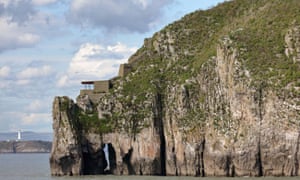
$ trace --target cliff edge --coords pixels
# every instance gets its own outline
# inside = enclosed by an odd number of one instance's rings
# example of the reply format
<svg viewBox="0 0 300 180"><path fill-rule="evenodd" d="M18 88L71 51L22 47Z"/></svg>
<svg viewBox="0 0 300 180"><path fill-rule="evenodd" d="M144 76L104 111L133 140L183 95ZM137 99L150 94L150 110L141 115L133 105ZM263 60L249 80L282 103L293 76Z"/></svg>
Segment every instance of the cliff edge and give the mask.
<svg viewBox="0 0 300 180"><path fill-rule="evenodd" d="M54 137L50 161L52 175L78 175L101 174L132 175L212 176L299 176L300 114L300 16L299 11L300 1L296 0L283 1L279 0L236 0L226 2L206 11L197 11L166 27L151 38L145 40L144 44L129 60L131 68L126 76L114 79L108 92L98 94L91 99L88 94L79 95L75 104L69 97L55 97L53 105L53 121Z"/></svg>

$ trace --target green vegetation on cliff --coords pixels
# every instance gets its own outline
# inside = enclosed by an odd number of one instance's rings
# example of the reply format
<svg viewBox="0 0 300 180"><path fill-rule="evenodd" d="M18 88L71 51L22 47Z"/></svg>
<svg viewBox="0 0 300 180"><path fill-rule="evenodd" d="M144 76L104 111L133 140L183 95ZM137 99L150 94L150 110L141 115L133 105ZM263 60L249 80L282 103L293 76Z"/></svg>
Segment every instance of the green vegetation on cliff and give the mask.
<svg viewBox="0 0 300 180"><path fill-rule="evenodd" d="M115 88L110 92L124 105L122 112L116 109L112 113L120 113L119 119L123 119L126 124L139 124L143 128L144 118L150 115L152 110L145 107L150 97L154 97L158 94L166 96L168 87L185 84L186 87L194 87L189 91L200 91L198 86L194 86L187 82L200 75L204 71L212 83L216 83L208 67L214 61L218 58L218 47L227 52L226 56L234 56L239 68L234 77L236 81L242 82L251 89L266 88L279 94L287 93L292 97L298 97L300 93L300 61L299 49L295 48L300 42L300 0L235 0L223 3L211 9L204 11L200 10L187 15L180 20L167 26L151 38L145 40L144 46L137 51L129 60L134 66L133 71L122 79L118 79ZM203 118L206 113L201 107L199 111L191 110L184 119L187 124L193 124L191 116ZM97 114L86 116L92 119ZM197 98L205 100L205 96ZM199 104L204 103L199 100Z"/></svg>
<svg viewBox="0 0 300 180"><path fill-rule="evenodd" d="M113 87L108 93L99 94L98 101L90 101L88 96L78 96L76 104L66 98L56 98L54 102L54 129L58 137L55 143L57 152L51 158L55 174L71 174L90 173L82 171L82 161L92 169L105 169L101 158L103 144L108 144L115 156L108 159L115 160L116 169L111 168L113 174L216 176L298 176L300 171L299 163L300 155L300 12L300 0L232 0L205 11L196 11L169 25L149 39L145 39L144 45L128 60L133 69L127 76L113 80ZM62 159L66 159L65 163L60 164Z"/></svg>
<svg viewBox="0 0 300 180"><path fill-rule="evenodd" d="M299 60L295 62L294 58L299 55L295 49L291 56L286 54L287 48L286 36L291 29L296 28L296 33L291 37L294 42L293 46L295 46L295 40L299 42L300 22L300 1L296 0L283 1L279 0L237 0L224 3L207 11L197 11L186 16L157 33L150 39L146 39L144 45L132 58L140 57L135 63L135 70L129 76L125 78L122 94L125 96L135 97L143 102L146 98L146 94L153 94L158 93L165 94L167 85L183 84L188 80L198 75L208 61L217 56L217 46L227 41L231 42L226 48L232 53L236 51L237 60L240 64L240 71L244 71L237 78L241 81L249 82L249 88L258 88L262 86L278 93L288 92L293 97L299 97L300 69ZM287 88L288 84L292 86ZM194 114L192 110L190 114Z"/></svg>
<svg viewBox="0 0 300 180"><path fill-rule="evenodd" d="M140 57L135 68L136 70L128 77L130 81L125 81L124 88L124 93L129 95L134 94L142 99L146 92L153 92L155 89L155 82L162 82L162 87L166 84L178 83L182 83L186 80L197 75L202 65L217 54L217 46L223 38L228 38L232 43L230 48L237 49L240 63L242 68L247 69L250 73L250 79L254 85L261 84L261 81L273 88L282 88L292 82L297 82L300 77L299 63L295 63L291 58L285 55L286 44L285 37L289 29L300 26L300 18L299 13L300 2L296 0L281 1L281 0L237 0L224 3L216 7L206 11L197 11L186 16L180 20L168 26L154 35L152 39L147 39L144 46L132 58Z"/></svg>

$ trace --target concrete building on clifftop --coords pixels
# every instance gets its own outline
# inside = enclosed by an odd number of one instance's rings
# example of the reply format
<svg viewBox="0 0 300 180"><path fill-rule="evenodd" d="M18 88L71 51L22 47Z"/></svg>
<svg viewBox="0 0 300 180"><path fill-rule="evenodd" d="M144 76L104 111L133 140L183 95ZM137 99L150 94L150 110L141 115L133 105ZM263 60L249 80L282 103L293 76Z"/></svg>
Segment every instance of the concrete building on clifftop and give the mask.
<svg viewBox="0 0 300 180"><path fill-rule="evenodd" d="M101 95L103 95L109 92L109 91L113 86L113 82L117 77L115 77L109 80L90 81L82 81L81 84L85 87L79 91L81 96L85 95L88 95L90 99L93 103L96 103ZM129 64L125 63L126 64L121 64L119 68L118 77L119 77L123 78L124 77L131 72L132 68L133 67Z"/></svg>

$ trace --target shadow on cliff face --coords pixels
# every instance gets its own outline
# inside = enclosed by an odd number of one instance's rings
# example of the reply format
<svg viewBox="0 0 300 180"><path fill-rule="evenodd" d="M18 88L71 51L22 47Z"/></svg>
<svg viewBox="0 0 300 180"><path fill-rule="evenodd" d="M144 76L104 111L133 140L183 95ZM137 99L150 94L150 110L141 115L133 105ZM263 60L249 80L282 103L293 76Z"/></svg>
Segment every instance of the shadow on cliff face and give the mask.
<svg viewBox="0 0 300 180"><path fill-rule="evenodd" d="M72 168L71 168L76 161L74 157L72 156L66 156L60 159L60 164L62 168L62 172L65 174L72 176L73 175L72 170Z"/></svg>
<svg viewBox="0 0 300 180"><path fill-rule="evenodd" d="M204 159L205 140L205 138L201 143L196 146L195 151L195 162L196 172L196 176L205 177Z"/></svg>
<svg viewBox="0 0 300 180"><path fill-rule="evenodd" d="M128 154L127 152L123 158L123 161L126 165L128 170L128 174L131 175L136 175L136 173L134 169L133 164L132 166L130 159L131 161L131 157L133 152L133 148L130 148L128 152Z"/></svg>
<svg viewBox="0 0 300 180"><path fill-rule="evenodd" d="M116 154L112 144L108 144L109 160L109 165L105 157L105 153L103 149L104 145L100 149L96 150L94 150L91 143L87 141L87 143L86 144L82 146L83 152L82 151L83 159L83 165L82 169L83 175L93 175L108 174L112 174L114 170L116 167Z"/></svg>

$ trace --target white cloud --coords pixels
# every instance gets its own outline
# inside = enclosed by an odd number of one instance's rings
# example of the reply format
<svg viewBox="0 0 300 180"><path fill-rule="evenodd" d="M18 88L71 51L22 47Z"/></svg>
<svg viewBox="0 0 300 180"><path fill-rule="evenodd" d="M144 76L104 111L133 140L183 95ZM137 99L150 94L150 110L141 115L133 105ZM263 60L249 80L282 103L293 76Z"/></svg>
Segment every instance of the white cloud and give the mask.
<svg viewBox="0 0 300 180"><path fill-rule="evenodd" d="M52 127L51 129L52 120L51 113L29 113L13 111L9 111L11 112L3 112L0 117L0 131L16 131L20 129L24 131L46 132L51 132Z"/></svg>
<svg viewBox="0 0 300 180"><path fill-rule="evenodd" d="M43 109L44 107L44 105L45 101L44 103L40 100L33 100L25 109L30 112L37 112Z"/></svg>
<svg viewBox="0 0 300 180"><path fill-rule="evenodd" d="M71 61L69 66L68 73L61 76L56 84L60 87L68 86L79 84L83 80L97 80L105 78L110 78L115 75L117 75L118 68L121 63L127 62L128 57L135 52L138 48L130 48L123 44L119 43L115 45L104 47L103 45L87 43L82 45L78 51L74 56Z"/></svg>
<svg viewBox="0 0 300 180"><path fill-rule="evenodd" d="M11 87L13 83L11 82L13 81L7 80L1 80L0 87L0 89L6 89Z"/></svg>
<svg viewBox="0 0 300 180"><path fill-rule="evenodd" d="M14 83L17 85L22 86L30 84L32 81L28 79L22 79L18 80Z"/></svg>
<svg viewBox="0 0 300 180"><path fill-rule="evenodd" d="M9 21L10 22L14 22L22 25L26 22L30 20L35 14L36 12L32 3L30 0L0 0L1 11L1 15L2 15L6 16Z"/></svg>
<svg viewBox="0 0 300 180"><path fill-rule="evenodd" d="M7 78L10 74L11 69L10 68L9 66L2 66L4 67L0 67L0 78Z"/></svg>
<svg viewBox="0 0 300 180"><path fill-rule="evenodd" d="M58 87L62 87L67 86L69 78L67 75L64 75L60 77L57 83L57 85Z"/></svg>
<svg viewBox="0 0 300 180"><path fill-rule="evenodd" d="M38 35L36 35L29 33L25 33L21 34L21 35L17 37L17 41L21 44L35 44L40 39Z"/></svg>
<svg viewBox="0 0 300 180"><path fill-rule="evenodd" d="M32 0L32 3L35 5L42 6L47 5L53 3L54 3L58 0Z"/></svg>
<svg viewBox="0 0 300 180"><path fill-rule="evenodd" d="M144 8L146 8L149 4L150 3L149 0L133 0L133 2L140 5Z"/></svg>
<svg viewBox="0 0 300 180"><path fill-rule="evenodd" d="M17 49L20 48L29 48L33 47L43 39L49 37L54 38L63 36L66 32L64 15L59 15L51 11L47 11L38 6L46 5L57 2L57 0L0 0L0 27L1 31L0 36L0 53L4 51Z"/></svg>
<svg viewBox="0 0 300 180"><path fill-rule="evenodd" d="M55 87L56 75L57 71L50 66L45 64L41 61L31 61L27 66L14 64L14 68L13 70L7 65L0 67L0 79L2 82L0 85L0 87L2 90L1 94L4 96L16 96L20 98L25 97L35 97L40 96L47 95L50 90Z"/></svg>
<svg viewBox="0 0 300 180"><path fill-rule="evenodd" d="M22 113L21 121L21 125L34 125L42 123L47 123L51 122L51 115L47 113L30 113L28 114L24 113L23 115Z"/></svg>
<svg viewBox="0 0 300 180"><path fill-rule="evenodd" d="M53 71L51 67L47 65L45 65L41 67L29 67L25 69L17 74L17 78L21 80L28 79L37 78L46 77L50 75Z"/></svg>
<svg viewBox="0 0 300 180"><path fill-rule="evenodd" d="M90 26L98 28L104 28L110 31L112 30L123 31L138 32L143 33L149 31L151 27L151 25L160 20L162 16L162 11L164 7L175 1L173 0L162 0L158 1L150 0L129 0L123 1L117 0L99 1L73 0L71 4L70 9L67 15L68 22L82 26Z"/></svg>
<svg viewBox="0 0 300 180"><path fill-rule="evenodd" d="M7 23L7 20L4 18L0 18L0 27L1 31L0 36L0 52L6 50L19 48L30 47L36 44L40 40L40 36L36 34L30 32L25 28L20 28L16 23L10 22L12 23Z"/></svg>

